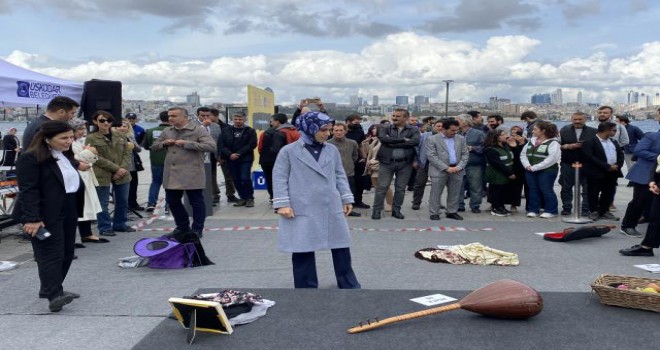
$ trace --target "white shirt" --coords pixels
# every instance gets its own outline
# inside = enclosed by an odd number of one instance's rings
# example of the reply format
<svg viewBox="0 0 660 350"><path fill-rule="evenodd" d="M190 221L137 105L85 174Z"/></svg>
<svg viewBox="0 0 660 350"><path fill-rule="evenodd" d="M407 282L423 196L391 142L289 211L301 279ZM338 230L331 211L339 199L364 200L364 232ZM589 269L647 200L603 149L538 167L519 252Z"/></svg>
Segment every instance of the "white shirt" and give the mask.
<svg viewBox="0 0 660 350"><path fill-rule="evenodd" d="M80 179L79 175L77 171L66 157L61 151L51 150L52 156L57 159L57 164L62 174L64 181L65 186L65 190L67 194L72 193L76 193L80 186Z"/></svg>
<svg viewBox="0 0 660 350"><path fill-rule="evenodd" d="M605 152L607 160L607 163L611 165L617 163L617 161L616 148L614 144L610 139L611 138L602 139L598 137Z"/></svg>

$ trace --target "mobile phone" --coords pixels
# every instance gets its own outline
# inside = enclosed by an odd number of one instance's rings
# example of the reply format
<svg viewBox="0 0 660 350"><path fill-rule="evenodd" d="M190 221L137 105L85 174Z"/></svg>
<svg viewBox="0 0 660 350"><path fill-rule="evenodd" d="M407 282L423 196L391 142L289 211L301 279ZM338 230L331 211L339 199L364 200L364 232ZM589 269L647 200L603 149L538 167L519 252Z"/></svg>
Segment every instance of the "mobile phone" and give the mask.
<svg viewBox="0 0 660 350"><path fill-rule="evenodd" d="M517 132L516 130L516 134L520 136L524 135L523 134L523 131L522 130L518 130Z"/></svg>
<svg viewBox="0 0 660 350"><path fill-rule="evenodd" d="M317 106L320 102L320 98L316 97L318 98L307 98L306 100L308 104L317 104Z"/></svg>
<svg viewBox="0 0 660 350"><path fill-rule="evenodd" d="M50 237L51 235L52 234L48 231L46 229L44 226L40 226L38 230L36 236L39 240L44 240Z"/></svg>

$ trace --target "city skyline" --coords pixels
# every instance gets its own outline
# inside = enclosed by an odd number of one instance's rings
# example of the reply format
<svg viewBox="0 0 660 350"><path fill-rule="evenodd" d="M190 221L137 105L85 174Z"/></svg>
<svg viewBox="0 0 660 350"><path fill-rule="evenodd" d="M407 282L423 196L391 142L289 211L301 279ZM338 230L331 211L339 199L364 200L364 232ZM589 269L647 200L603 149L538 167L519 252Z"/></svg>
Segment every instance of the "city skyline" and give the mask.
<svg viewBox="0 0 660 350"><path fill-rule="evenodd" d="M320 96L329 101L348 102L350 96L356 95L368 100L377 95L381 103L394 103L396 96L426 96L437 103L445 100L445 80L451 80L450 101L488 101L493 95L517 103L528 103L532 95L562 90L565 102L576 102L579 91L585 103L626 103L630 90L651 95L651 104L660 85L660 73L655 69L660 61L660 43L651 29L660 15L660 3L644 0L617 1L607 0L450 0L441 2L384 0L341 1L334 3L320 3L298 0L253 0L207 0L192 2L119 2L107 0L82 0L70 4L43 0L20 1L0 0L0 29L5 35L0 57L20 66L57 77L81 82L95 78L122 81L124 99L175 100L197 90L204 104L215 101L240 102L246 100L246 84L273 88L279 103L287 104L309 96ZM25 23L42 23L47 28L25 40Z"/></svg>

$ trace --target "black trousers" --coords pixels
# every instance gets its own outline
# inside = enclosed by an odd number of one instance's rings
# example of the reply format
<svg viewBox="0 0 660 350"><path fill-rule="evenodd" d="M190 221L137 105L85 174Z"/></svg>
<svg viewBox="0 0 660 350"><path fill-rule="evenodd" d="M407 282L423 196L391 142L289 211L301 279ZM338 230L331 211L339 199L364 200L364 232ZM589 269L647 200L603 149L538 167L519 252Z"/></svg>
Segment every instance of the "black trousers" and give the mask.
<svg viewBox="0 0 660 350"><path fill-rule="evenodd" d="M264 176L266 181L267 191L271 200L273 199L273 190L272 177L274 165L274 163L264 163L266 164L261 164L261 167L264 173Z"/></svg>
<svg viewBox="0 0 660 350"><path fill-rule="evenodd" d="M91 225L92 227L92 221L78 221L77 225L78 227L79 234L81 238L85 238L91 236L92 234L92 230Z"/></svg>
<svg viewBox="0 0 660 350"><path fill-rule="evenodd" d="M218 169L217 158L212 154L214 153L210 153L209 156L210 156L211 168L212 187L213 195L213 201L214 203L219 202L220 198L220 191L217 178Z"/></svg>
<svg viewBox="0 0 660 350"><path fill-rule="evenodd" d="M493 209L497 209L501 210L504 209L506 192L510 191L511 187L506 184L497 184L489 183L489 190L488 197L492 205Z"/></svg>
<svg viewBox="0 0 660 350"><path fill-rule="evenodd" d="M641 243L641 245L654 248L660 248L660 195L654 195L651 204L651 208L649 218L649 222L647 230L645 237Z"/></svg>
<svg viewBox="0 0 660 350"><path fill-rule="evenodd" d="M650 207L654 197L648 186L635 183L633 183L633 195L631 200L628 204L621 226L622 229L629 228L635 228L637 225L639 220L646 210Z"/></svg>
<svg viewBox="0 0 660 350"><path fill-rule="evenodd" d="M588 183L588 193L589 209L592 213L597 212L600 216L607 212L614 199L614 195L616 190L618 175L613 172L604 174L602 178L587 177Z"/></svg>
<svg viewBox="0 0 660 350"><path fill-rule="evenodd" d="M295 288L318 288L318 280L316 267L315 252L303 252L301 253L292 253L292 259L294 283ZM351 262L350 248L339 248L331 250L332 254L333 264L338 288L343 289L360 289L361 287L353 270Z"/></svg>
<svg viewBox="0 0 660 350"><path fill-rule="evenodd" d="M355 162L355 173L354 177L355 181L355 190L353 193L355 201L355 204L363 204L363 193L366 188L370 182L370 179L367 179L364 175L365 166L365 162Z"/></svg>
<svg viewBox="0 0 660 350"><path fill-rule="evenodd" d="M128 200L128 204L129 208L134 208L139 207L137 200L138 176L138 171L130 171L131 179L132 177L129 187Z"/></svg>
<svg viewBox="0 0 660 350"><path fill-rule="evenodd" d="M59 296L63 293L63 282L69 270L73 259L76 230L78 216L77 209L76 193L68 194L63 198L58 209L54 206L52 210L59 210L59 220L52 222L45 222L45 227L52 235L42 241L34 237L31 241L34 253L35 260L37 264L40 283L41 284L39 294L47 297L51 300Z"/></svg>
<svg viewBox="0 0 660 350"><path fill-rule="evenodd" d="M429 163L427 162L423 168L418 168L417 170L413 192L413 196L412 205L421 205L426 185L428 181L428 173Z"/></svg>

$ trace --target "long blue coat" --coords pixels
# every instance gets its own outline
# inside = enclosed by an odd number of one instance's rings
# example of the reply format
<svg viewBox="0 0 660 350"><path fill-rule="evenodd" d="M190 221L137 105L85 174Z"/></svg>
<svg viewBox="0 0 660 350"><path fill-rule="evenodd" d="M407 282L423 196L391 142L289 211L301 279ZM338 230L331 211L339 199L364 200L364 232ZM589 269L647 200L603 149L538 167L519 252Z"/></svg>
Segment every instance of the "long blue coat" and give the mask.
<svg viewBox="0 0 660 350"><path fill-rule="evenodd" d="M304 142L301 139L282 148L277 157L273 172L273 208L292 207L295 217L288 219L280 216L278 224L278 249L285 252L307 252L350 247L350 237L349 228L343 212L343 205L354 201L341 161L339 152L334 145L325 143L318 162L304 146Z"/></svg>

